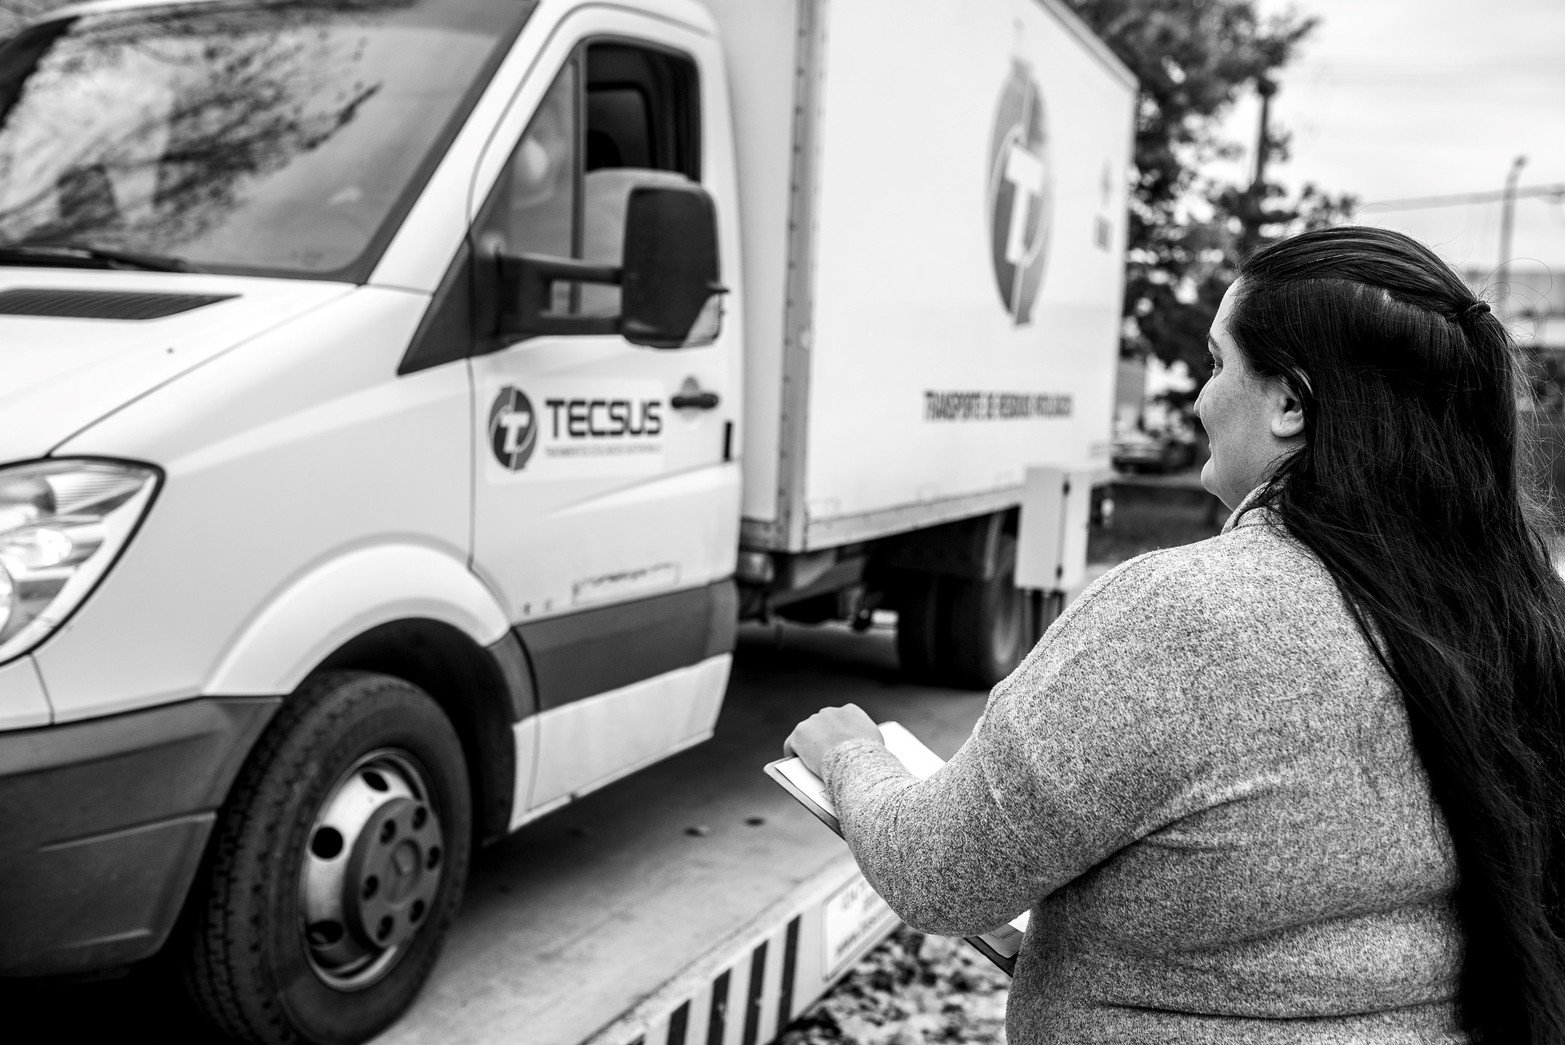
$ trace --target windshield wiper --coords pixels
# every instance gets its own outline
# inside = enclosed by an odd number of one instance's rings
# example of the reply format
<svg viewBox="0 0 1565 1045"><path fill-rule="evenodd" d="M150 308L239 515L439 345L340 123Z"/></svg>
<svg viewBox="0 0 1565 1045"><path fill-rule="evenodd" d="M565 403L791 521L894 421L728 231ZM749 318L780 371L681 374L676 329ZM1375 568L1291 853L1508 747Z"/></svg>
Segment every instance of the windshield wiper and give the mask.
<svg viewBox="0 0 1565 1045"><path fill-rule="evenodd" d="M175 272L202 272L202 269L181 258L74 245L36 245L0 246L0 265L36 265L93 268L125 268L152 271Z"/></svg>

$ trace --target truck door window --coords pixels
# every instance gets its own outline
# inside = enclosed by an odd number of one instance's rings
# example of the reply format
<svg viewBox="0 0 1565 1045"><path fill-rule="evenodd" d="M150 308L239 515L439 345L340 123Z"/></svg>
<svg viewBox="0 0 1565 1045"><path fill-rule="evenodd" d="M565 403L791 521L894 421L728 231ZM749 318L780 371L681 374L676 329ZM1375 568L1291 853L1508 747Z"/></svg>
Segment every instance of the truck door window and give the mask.
<svg viewBox="0 0 1565 1045"><path fill-rule="evenodd" d="M551 86L503 171L486 229L486 239L509 253L578 257L578 193L580 182L580 108L579 63L573 58ZM568 312L574 305L572 288L558 284L553 311Z"/></svg>
<svg viewBox="0 0 1565 1045"><path fill-rule="evenodd" d="M587 48L586 118L586 171L608 168L640 168L675 172L699 181L698 88L695 64L685 57L663 51L617 43L599 43Z"/></svg>
<svg viewBox="0 0 1565 1045"><path fill-rule="evenodd" d="M480 241L512 253L534 253L618 265L622 255L626 200L634 185L699 178L699 97L696 67L689 57L664 50L618 42L600 42L583 46L557 77L510 158L480 220ZM619 310L619 288L610 286L556 284L553 311L564 314L611 315Z"/></svg>

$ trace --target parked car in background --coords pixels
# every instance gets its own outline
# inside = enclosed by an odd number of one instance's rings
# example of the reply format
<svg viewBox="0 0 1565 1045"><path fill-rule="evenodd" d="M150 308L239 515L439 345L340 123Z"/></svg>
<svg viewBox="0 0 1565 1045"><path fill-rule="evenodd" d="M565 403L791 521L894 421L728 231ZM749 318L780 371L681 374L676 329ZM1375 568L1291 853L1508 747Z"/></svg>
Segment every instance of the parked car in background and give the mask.
<svg viewBox="0 0 1565 1045"><path fill-rule="evenodd" d="M1144 473L1163 473L1180 470L1194 465L1197 457L1197 445L1193 436L1182 432L1152 432L1130 429L1117 433L1112 443L1111 460L1115 469L1125 472Z"/></svg>

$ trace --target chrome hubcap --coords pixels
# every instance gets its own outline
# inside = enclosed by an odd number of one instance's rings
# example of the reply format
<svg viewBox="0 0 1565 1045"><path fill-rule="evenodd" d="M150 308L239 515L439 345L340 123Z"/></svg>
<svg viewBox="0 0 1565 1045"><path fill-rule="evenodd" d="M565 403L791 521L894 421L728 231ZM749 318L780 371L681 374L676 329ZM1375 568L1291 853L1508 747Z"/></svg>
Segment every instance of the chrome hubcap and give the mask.
<svg viewBox="0 0 1565 1045"><path fill-rule="evenodd" d="M430 801L428 784L412 760L397 752L383 749L364 756L337 781L321 808L308 836L300 879L303 918L301 927L312 968L324 982L340 990L361 990L383 977L395 964L432 909L444 874L445 850L440 821Z"/></svg>

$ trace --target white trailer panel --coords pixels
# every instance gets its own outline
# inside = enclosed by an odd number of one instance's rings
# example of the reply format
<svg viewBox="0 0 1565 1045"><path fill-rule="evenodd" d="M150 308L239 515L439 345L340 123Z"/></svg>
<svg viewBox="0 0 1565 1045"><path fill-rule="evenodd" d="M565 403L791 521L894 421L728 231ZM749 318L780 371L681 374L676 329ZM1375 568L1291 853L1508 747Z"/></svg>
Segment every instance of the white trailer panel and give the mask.
<svg viewBox="0 0 1565 1045"><path fill-rule="evenodd" d="M1067 12L1039 0L976 4L962 0L799 0L790 37L775 5L721 0L713 4L729 42L737 112L749 287L745 539L750 546L795 551L826 547L1016 505L1025 468L1038 463L1106 463L1111 428L1135 81ZM782 122L751 117L780 111L785 96L793 103L786 200L782 188ZM791 84L780 79L783 52L796 63Z"/></svg>

